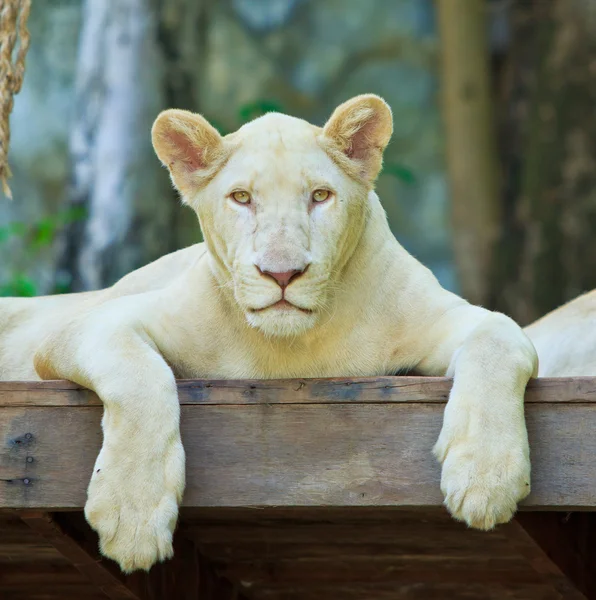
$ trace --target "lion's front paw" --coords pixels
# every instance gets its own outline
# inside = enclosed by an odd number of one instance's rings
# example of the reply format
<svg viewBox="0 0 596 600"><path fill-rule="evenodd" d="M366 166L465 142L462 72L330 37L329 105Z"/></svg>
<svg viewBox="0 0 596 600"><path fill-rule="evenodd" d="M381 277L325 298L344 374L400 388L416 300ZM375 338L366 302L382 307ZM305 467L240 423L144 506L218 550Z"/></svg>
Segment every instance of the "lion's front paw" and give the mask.
<svg viewBox="0 0 596 600"><path fill-rule="evenodd" d="M89 523L99 534L101 553L119 563L122 571L129 572L139 569L147 570L155 563L171 557L173 553L172 538L177 519L178 505L181 500L184 488L184 452L179 439L170 443L164 453L134 462L135 457L118 453L104 447L98 457L88 491L88 498L85 508L85 515Z"/></svg>
<svg viewBox="0 0 596 600"><path fill-rule="evenodd" d="M442 434L434 449L435 455L442 464L441 489L445 497L445 505L454 518L465 522L471 527L486 530L492 529L495 525L508 522L514 515L518 502L530 493L530 464L526 442L522 439L508 446L509 439L450 439Z"/></svg>

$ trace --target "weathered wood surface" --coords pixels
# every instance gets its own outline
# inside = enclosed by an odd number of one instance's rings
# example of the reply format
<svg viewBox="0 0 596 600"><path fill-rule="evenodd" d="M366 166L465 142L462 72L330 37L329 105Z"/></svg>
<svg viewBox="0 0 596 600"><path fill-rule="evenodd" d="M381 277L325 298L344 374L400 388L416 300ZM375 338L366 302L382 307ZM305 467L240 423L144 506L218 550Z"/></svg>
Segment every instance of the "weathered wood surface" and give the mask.
<svg viewBox="0 0 596 600"><path fill-rule="evenodd" d="M341 380L237 381L180 381L183 439L187 453L187 489L184 500L185 506L438 506L443 502L439 487L439 468L430 452L441 427L443 405L452 383L444 378L385 377ZM59 509L82 508L86 487L101 441L101 406L93 393L66 382L0 382L0 507ZM536 380L528 388L526 410L532 451L533 471L532 493L525 503L526 507L560 509L596 507L596 378Z"/></svg>
<svg viewBox="0 0 596 600"><path fill-rule="evenodd" d="M141 600L337 600L406 600L423 599L478 600L514 598L526 600L578 600L585 599L527 537L518 544L517 523L510 523L489 533L472 530L453 520L440 508L423 509L304 507L244 508L183 509L175 538L175 558L152 568L150 573L120 574L115 564L97 555L97 539L79 511L50 514L20 510L20 522L16 511L0 510L0 598L14 600L101 600L132 597Z"/></svg>
<svg viewBox="0 0 596 600"><path fill-rule="evenodd" d="M28 526L15 514L0 514L0 598L8 600L107 600L108 596L89 582L88 578L79 571L49 542Z"/></svg>
<svg viewBox="0 0 596 600"><path fill-rule="evenodd" d="M569 513L545 512L527 512L518 515L517 519L536 544L541 547L550 560L590 599L596 599L596 512L582 512Z"/></svg>
<svg viewBox="0 0 596 600"><path fill-rule="evenodd" d="M561 597L567 600L585 600L586 596L582 592L586 590L584 586L579 590L577 586L577 579L569 580L560 567L551 557L547 551L540 545L520 523L519 518L507 524L507 534L512 546L525 557L543 583L550 583L554 589L560 593Z"/></svg>
<svg viewBox="0 0 596 600"><path fill-rule="evenodd" d="M90 529L81 512L65 512L50 514L39 511L1 511L0 516L0 600L248 600L237 590L238 586L214 572L211 562L199 554L195 545L179 531L174 540L174 558L151 569L150 573L140 572L124 576L117 564L99 555L97 535Z"/></svg>
<svg viewBox="0 0 596 600"><path fill-rule="evenodd" d="M126 586L125 579L116 565L111 561L103 560L98 556L96 539L91 545L91 550L87 547L86 540L80 538L76 540L49 513L28 511L20 515L22 519L33 531L37 532L41 539L57 550L60 555L89 581L95 591L112 600L142 600L140 596L136 594Z"/></svg>
<svg viewBox="0 0 596 600"><path fill-rule="evenodd" d="M367 403L408 402L445 403L452 385L452 379L441 377L382 376L382 377L276 380L178 380L179 397L181 405L206 404L312 404L343 403L348 402ZM74 383L63 380L46 381L0 381L0 407L57 406L100 406L101 402L95 393ZM596 403L596 377L570 377L566 378L544 378L532 380L527 386L525 403Z"/></svg>
<svg viewBox="0 0 596 600"><path fill-rule="evenodd" d="M363 600L456 599L478 600L516 598L527 600L580 600L585 598L553 565L542 559L539 548L526 541L519 543L519 527L514 521L489 533L472 530L454 521L441 509L393 509L391 508L295 508L182 510L183 533L192 539L217 571L232 581L237 581L250 599L302 600L353 599Z"/></svg>

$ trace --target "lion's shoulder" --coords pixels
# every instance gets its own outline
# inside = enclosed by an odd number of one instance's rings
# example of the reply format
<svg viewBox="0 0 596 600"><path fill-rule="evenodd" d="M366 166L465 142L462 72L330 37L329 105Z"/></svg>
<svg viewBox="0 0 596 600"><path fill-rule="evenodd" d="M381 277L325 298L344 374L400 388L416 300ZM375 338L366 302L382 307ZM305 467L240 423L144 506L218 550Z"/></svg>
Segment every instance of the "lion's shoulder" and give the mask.
<svg viewBox="0 0 596 600"><path fill-rule="evenodd" d="M152 262L126 275L112 286L107 293L110 298L124 295L135 294L152 291L166 287L205 256L207 251L204 243L198 243L163 256Z"/></svg>

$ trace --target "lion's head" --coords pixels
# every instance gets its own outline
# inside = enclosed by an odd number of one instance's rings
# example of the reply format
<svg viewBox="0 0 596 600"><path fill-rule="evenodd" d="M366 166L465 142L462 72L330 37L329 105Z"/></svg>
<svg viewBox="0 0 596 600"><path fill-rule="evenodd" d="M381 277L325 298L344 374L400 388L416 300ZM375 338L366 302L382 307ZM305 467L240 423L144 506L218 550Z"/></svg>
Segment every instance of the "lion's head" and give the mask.
<svg viewBox="0 0 596 600"><path fill-rule="evenodd" d="M152 136L157 155L170 172L173 182L185 201L197 212L212 261L213 272L224 289L229 289L250 325L269 335L297 335L312 327L327 312L339 276L354 250L365 226L369 205L369 194L382 165L382 153L392 134L391 110L383 100L373 95L362 95L338 106L323 129L284 114L270 113L243 126L236 132L223 137L200 115L180 110L166 110L159 115L153 127Z"/></svg>

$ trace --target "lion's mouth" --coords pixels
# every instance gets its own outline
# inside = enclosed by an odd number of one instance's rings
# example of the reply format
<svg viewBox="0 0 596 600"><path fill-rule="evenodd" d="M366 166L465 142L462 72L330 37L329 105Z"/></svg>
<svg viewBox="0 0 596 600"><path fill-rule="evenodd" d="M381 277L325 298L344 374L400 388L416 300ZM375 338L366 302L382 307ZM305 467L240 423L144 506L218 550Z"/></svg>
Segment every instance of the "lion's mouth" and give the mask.
<svg viewBox="0 0 596 600"><path fill-rule="evenodd" d="M285 299L281 299L273 304L260 308L256 309L251 309L251 312L255 313L262 312L266 310L279 310L283 311L294 310L298 310L307 314L311 314L313 311L296 305L291 303Z"/></svg>

